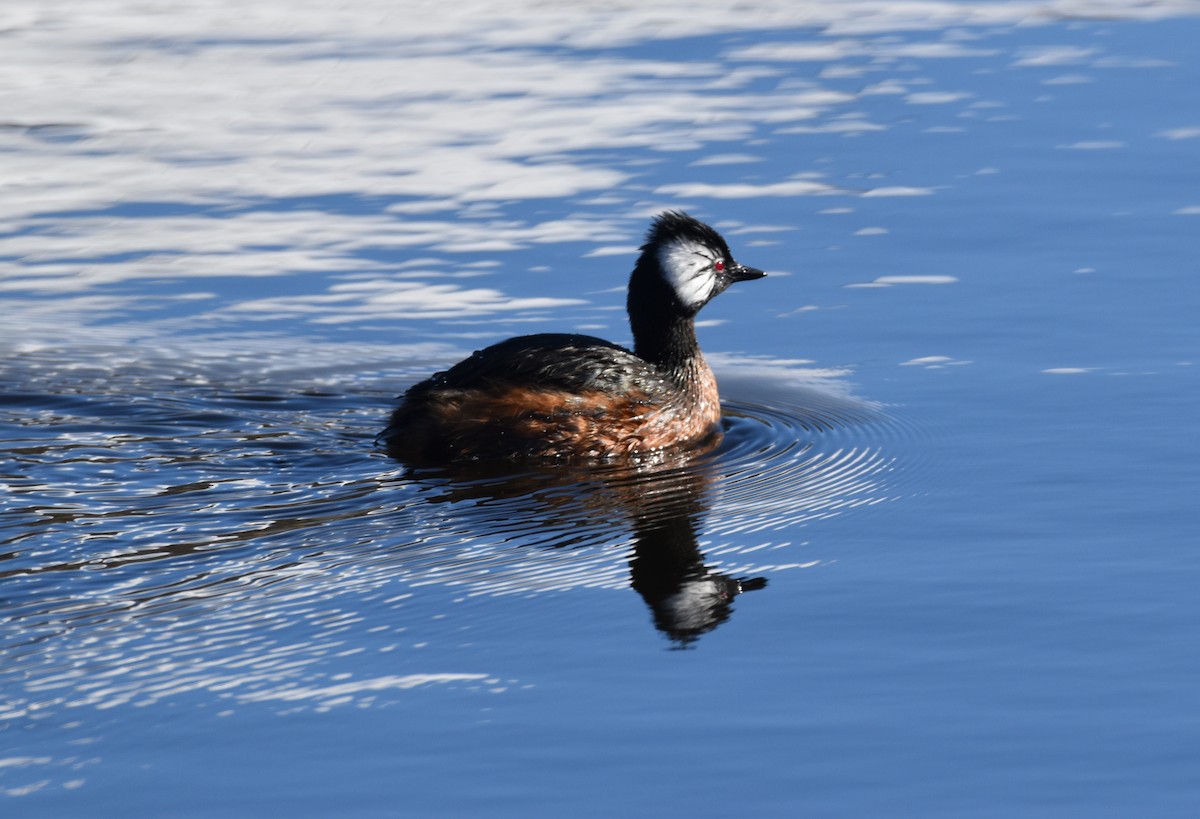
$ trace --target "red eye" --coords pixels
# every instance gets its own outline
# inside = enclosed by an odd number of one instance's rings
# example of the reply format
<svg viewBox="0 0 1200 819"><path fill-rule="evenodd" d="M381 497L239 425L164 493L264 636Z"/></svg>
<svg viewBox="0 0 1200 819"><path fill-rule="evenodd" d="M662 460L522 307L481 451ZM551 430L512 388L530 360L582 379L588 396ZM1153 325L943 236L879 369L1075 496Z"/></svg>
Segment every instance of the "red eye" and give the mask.
<svg viewBox="0 0 1200 819"><path fill-rule="evenodd" d="M714 263L714 269L718 272L724 271L725 267L725 262L719 260Z"/></svg>

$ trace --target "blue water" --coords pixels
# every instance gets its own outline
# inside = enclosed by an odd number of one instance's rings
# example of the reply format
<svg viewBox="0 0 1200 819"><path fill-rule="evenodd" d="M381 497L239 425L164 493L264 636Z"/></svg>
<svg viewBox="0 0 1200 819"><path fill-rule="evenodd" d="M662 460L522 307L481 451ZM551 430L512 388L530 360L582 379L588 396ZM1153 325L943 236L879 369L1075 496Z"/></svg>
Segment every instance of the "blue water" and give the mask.
<svg viewBox="0 0 1200 819"><path fill-rule="evenodd" d="M256 18L185 6L168 20L121 3L97 18L16 3L1 40L27 74L0 132L0 160L11 180L0 241L0 484L0 814L25 817L206 816L1194 816L1200 801L1200 608L1196 513L1200 185L1200 8L1160 3L1119 10L1081 1L1034 19L1013 5L939 4L942 14L912 19L904 6L812 5L807 19L765 3L734 15L702 4L670 26L647 10L406 18L363 1L351 14L264 4ZM396 393L475 348L515 333L574 329L626 342L623 284L651 214L682 207L720 228L739 259L770 274L725 293L702 313L701 341L721 380L727 437L711 456L639 473L599 470L475 474L405 470L374 446ZM687 588L681 608L662 594Z"/></svg>

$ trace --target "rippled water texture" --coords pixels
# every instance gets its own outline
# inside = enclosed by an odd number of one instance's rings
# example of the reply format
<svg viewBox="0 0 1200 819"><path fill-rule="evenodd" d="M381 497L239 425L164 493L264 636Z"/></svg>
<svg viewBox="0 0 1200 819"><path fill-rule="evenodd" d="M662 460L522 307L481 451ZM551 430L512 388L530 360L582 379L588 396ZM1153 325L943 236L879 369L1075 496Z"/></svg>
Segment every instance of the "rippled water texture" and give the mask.
<svg viewBox="0 0 1200 819"><path fill-rule="evenodd" d="M660 536L679 543L657 550L680 555L679 577L706 566L697 541L702 532L729 571L762 572L781 568L745 555L764 549L776 559L783 543L741 543L858 505L886 500L883 477L893 464L878 440L883 415L859 401L811 386L787 389L789 402L729 403L726 436L714 453L644 466L526 468L468 464L451 470L409 469L389 461L371 444L388 398L350 383L334 387L327 372L318 386L293 392L305 373L261 369L261 362L229 361L165 380L146 364L109 359L108 372L47 372L63 351L17 354L5 400L34 416L6 437L13 470L6 476L14 511L25 517L2 569L15 615L11 659L40 667L60 640L63 619L97 621L120 615L123 646L131 641L129 627L145 618L156 633L161 612L193 621L192 604L218 605L223 618L236 599L251 607L254 618L288 618L284 611L266 616L263 606L285 589L304 586L298 599L345 594L345 580L366 586L441 583L479 595L629 584L629 561L651 549L640 542ZM173 685L168 680L114 685L113 673L95 696L124 702ZM31 381L51 390L40 395L21 391ZM220 681L224 689L250 682L236 676ZM8 706L22 711L34 703L20 697ZM83 600L71 593L76 582L89 588ZM295 548L314 538L313 550ZM222 650L239 647L242 634Z"/></svg>
<svg viewBox="0 0 1200 819"><path fill-rule="evenodd" d="M1199 801L1196 516L1197 219L1200 215L1200 5L1189 2L603 4L187 3L12 1L0 7L0 485L0 815L28 817L163 816L1192 816ZM721 382L725 437L711 453L638 466L406 468L376 444L397 393L473 350L516 333L573 330L627 343L623 286L651 215L683 208L721 229L739 260L769 273L720 297L701 314L700 340Z"/></svg>

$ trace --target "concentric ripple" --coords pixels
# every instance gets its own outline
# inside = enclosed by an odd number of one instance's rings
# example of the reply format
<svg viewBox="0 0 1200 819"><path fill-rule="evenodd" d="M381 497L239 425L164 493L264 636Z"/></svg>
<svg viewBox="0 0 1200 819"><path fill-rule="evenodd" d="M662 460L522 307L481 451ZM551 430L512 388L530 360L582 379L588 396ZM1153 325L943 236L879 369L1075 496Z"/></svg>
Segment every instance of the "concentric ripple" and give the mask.
<svg viewBox="0 0 1200 819"><path fill-rule="evenodd" d="M709 531L724 535L786 529L857 506L877 503L892 497L884 480L896 461L878 438L887 418L865 406L829 406L818 411L814 406L769 406L731 402L726 409L728 431L720 455L722 476L718 508Z"/></svg>
<svg viewBox="0 0 1200 819"><path fill-rule="evenodd" d="M294 701L301 691L332 691L333 659L371 646L388 651L399 634L420 644L458 638L426 625L450 608L465 607L471 622L492 623L496 598L585 589L636 590L655 624L674 644L686 646L730 617L735 596L764 587L775 573L820 561L799 544L815 539L819 521L899 496L893 444L906 432L896 416L847 394L835 378L804 386L776 379L723 378L727 402L724 441L710 453L645 464L493 471L412 470L387 458L371 444L386 418L392 391L363 384L360 372L330 367L307 373L223 359L185 365L178 360L125 362L92 357L88 366L65 366L66 357L43 353L9 361L1 415L5 515L0 520L0 657L6 698L0 700L0 719L56 708L141 703L196 690L236 702ZM452 679L464 669L438 669L389 654L388 680ZM468 669L467 680L484 680L487 670Z"/></svg>
<svg viewBox="0 0 1200 819"><path fill-rule="evenodd" d="M715 450L696 458L680 457L652 463L547 468L510 474L512 470L397 470L386 483L399 494L417 493L402 508L423 531L423 553L440 544L426 562L407 552L402 570L465 586L474 594L498 594L599 585L624 588L629 582L625 558L645 531L674 524L691 529L691 546L704 565L752 574L811 564L786 551L800 526L898 497L900 490L891 484L899 462L890 445L909 433L901 419L850 395L836 380L805 386L750 379L731 379L733 398L725 403L725 437ZM781 540L763 540L765 533L779 533Z"/></svg>

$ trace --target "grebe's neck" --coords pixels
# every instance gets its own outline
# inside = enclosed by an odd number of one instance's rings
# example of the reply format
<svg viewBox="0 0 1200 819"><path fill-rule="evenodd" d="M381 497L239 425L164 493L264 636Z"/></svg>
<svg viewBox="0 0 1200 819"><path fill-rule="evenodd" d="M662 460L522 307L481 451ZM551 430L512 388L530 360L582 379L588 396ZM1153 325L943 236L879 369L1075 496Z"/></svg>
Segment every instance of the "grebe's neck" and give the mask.
<svg viewBox="0 0 1200 819"><path fill-rule="evenodd" d="M703 360L695 333L694 320L690 317L682 317L672 321L654 323L646 327L633 326L635 344L634 353L671 375L685 379L694 374L697 367L704 368Z"/></svg>
<svg viewBox="0 0 1200 819"><path fill-rule="evenodd" d="M655 273L644 269L645 256L642 258L630 279L627 305L634 342L634 353L685 384L707 367L701 354L695 332L694 312L683 307L672 289Z"/></svg>

